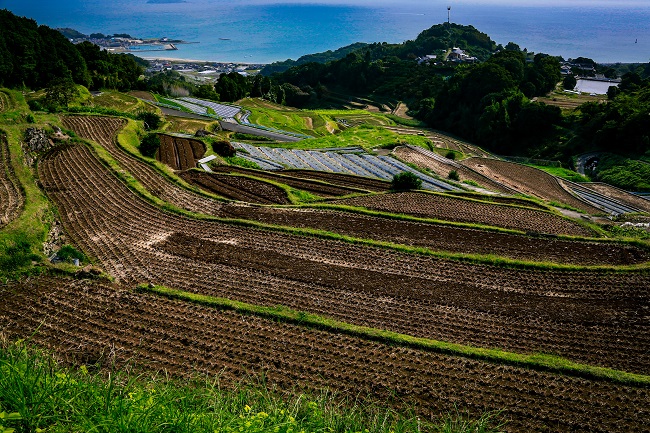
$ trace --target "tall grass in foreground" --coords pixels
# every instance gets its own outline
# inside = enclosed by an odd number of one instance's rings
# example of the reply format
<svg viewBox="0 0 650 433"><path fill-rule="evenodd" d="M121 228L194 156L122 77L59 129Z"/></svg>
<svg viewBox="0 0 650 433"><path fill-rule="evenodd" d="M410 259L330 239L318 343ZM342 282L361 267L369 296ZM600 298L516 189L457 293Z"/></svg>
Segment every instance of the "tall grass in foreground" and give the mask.
<svg viewBox="0 0 650 433"><path fill-rule="evenodd" d="M460 412L451 413L435 424L421 420L408 409L398 412L373 404L343 399L327 392L314 396L297 393L287 396L269 390L262 381L251 381L226 388L222 387L218 378L171 379L162 375L139 375L126 371L90 371L85 365L78 368L63 368L45 353L19 342L0 346L0 432L78 432L211 432L306 432L408 432L489 433L498 431L498 415L488 413L475 422Z"/></svg>

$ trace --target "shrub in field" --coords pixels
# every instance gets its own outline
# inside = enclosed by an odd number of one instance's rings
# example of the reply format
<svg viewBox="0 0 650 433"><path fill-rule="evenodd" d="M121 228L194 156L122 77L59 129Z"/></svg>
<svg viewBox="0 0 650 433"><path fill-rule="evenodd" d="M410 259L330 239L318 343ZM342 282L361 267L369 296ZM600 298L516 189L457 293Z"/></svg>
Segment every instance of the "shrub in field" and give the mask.
<svg viewBox="0 0 650 433"><path fill-rule="evenodd" d="M57 252L57 256L62 260L71 262L75 258L83 262L86 258L84 254L72 246L70 245L65 245Z"/></svg>
<svg viewBox="0 0 650 433"><path fill-rule="evenodd" d="M224 140L220 140L212 143L212 148L214 152L223 157L230 157L235 156L236 151L230 142Z"/></svg>
<svg viewBox="0 0 650 433"><path fill-rule="evenodd" d="M45 111L45 109L43 105L40 100L34 99L35 100L30 100L27 102L29 107L31 111Z"/></svg>
<svg viewBox="0 0 650 433"><path fill-rule="evenodd" d="M448 175L448 179L456 181L460 181L460 178L457 171L455 170L451 170Z"/></svg>
<svg viewBox="0 0 650 433"><path fill-rule="evenodd" d="M160 139L158 135L153 133L149 133L142 140L139 147L140 151L142 155L150 157L154 157L155 153L159 148L161 144Z"/></svg>
<svg viewBox="0 0 650 433"><path fill-rule="evenodd" d="M144 111L140 111L136 116L137 120L141 120L144 122L144 126L146 130L155 130L159 128L162 123L162 118L157 114L152 112Z"/></svg>
<svg viewBox="0 0 650 433"><path fill-rule="evenodd" d="M456 158L456 153L454 151L450 151L445 155L447 159L455 160Z"/></svg>
<svg viewBox="0 0 650 433"><path fill-rule="evenodd" d="M403 172L395 175L394 176L391 183L391 189L397 191L420 189L423 182L414 174L410 172Z"/></svg>

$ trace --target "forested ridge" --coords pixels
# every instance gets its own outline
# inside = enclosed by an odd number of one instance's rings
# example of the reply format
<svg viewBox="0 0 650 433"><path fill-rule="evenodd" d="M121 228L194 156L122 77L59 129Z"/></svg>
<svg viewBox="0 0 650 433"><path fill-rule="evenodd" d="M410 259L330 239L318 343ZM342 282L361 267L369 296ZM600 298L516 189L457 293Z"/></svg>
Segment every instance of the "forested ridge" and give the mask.
<svg viewBox="0 0 650 433"><path fill-rule="evenodd" d="M121 90L129 90L137 87L139 78L144 72L136 57L131 55L114 54L101 50L96 45L86 42L74 45L58 31L43 25L39 26L34 20L17 16L6 10L0 10L0 86L38 89L46 87L56 79L71 80L75 83L90 88L113 88Z"/></svg>

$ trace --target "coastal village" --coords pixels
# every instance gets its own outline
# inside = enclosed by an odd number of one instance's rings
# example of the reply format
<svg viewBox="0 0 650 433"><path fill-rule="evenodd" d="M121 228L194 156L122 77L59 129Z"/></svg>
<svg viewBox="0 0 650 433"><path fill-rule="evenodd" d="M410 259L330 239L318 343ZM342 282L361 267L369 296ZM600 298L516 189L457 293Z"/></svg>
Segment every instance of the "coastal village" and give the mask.
<svg viewBox="0 0 650 433"><path fill-rule="evenodd" d="M216 82L221 74L227 74L233 72L237 72L244 76L255 74L265 65L261 64L248 64L240 63L218 62L191 61L167 59L152 59L146 71L150 73L160 72L172 70L178 72L192 81L202 84Z"/></svg>

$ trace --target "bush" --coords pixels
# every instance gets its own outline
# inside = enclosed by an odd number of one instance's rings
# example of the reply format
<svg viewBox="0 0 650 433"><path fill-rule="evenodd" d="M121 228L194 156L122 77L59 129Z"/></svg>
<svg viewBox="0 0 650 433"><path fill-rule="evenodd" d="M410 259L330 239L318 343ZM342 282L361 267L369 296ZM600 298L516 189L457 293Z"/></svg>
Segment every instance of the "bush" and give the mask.
<svg viewBox="0 0 650 433"><path fill-rule="evenodd" d="M57 255L61 260L69 262L76 258L80 261L86 260L86 256L71 245L63 245L57 253Z"/></svg>
<svg viewBox="0 0 650 433"><path fill-rule="evenodd" d="M566 75L563 81L563 85L564 89L568 90L572 90L576 87L577 83L577 82L576 78L572 75Z"/></svg>
<svg viewBox="0 0 650 433"><path fill-rule="evenodd" d="M456 181L460 181L460 178L457 171L455 170L451 170L448 175L448 179Z"/></svg>
<svg viewBox="0 0 650 433"><path fill-rule="evenodd" d="M31 111L45 111L45 109L42 104L41 101L37 100L29 100L27 103Z"/></svg>
<svg viewBox="0 0 650 433"><path fill-rule="evenodd" d="M451 160L455 160L456 158L456 154L455 152L450 150L450 152L449 150L445 156L445 157Z"/></svg>
<svg viewBox="0 0 650 433"><path fill-rule="evenodd" d="M394 176L391 183L391 189L396 191L411 190L420 189L422 184L422 180L414 174L410 172L403 172L395 175Z"/></svg>
<svg viewBox="0 0 650 433"><path fill-rule="evenodd" d="M136 119L144 121L144 126L146 130L155 130L159 128L162 123L161 117L155 113L146 111L141 111L136 115Z"/></svg>
<svg viewBox="0 0 650 433"><path fill-rule="evenodd" d="M35 118L32 114L28 114L25 119L26 119L26 122L31 124L35 123Z"/></svg>
<svg viewBox="0 0 650 433"><path fill-rule="evenodd" d="M161 144L160 139L158 135L154 133L150 133L145 136L142 140L140 144L139 149L142 155L149 157L154 157Z"/></svg>
<svg viewBox="0 0 650 433"><path fill-rule="evenodd" d="M234 148L230 142L224 140L220 140L212 143L212 148L214 152L223 157L231 157L235 156L236 152Z"/></svg>

